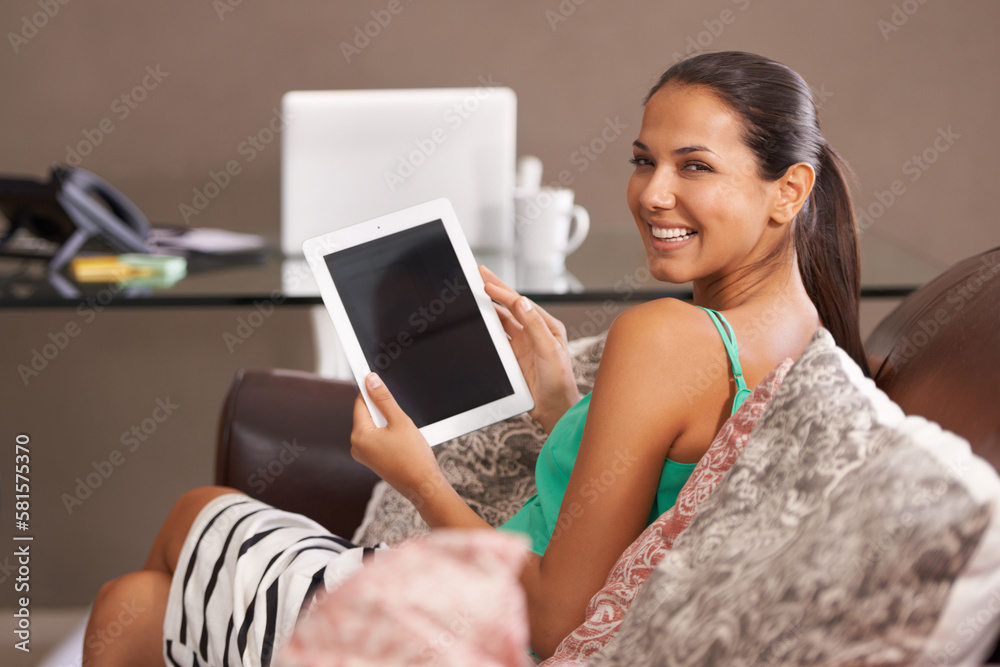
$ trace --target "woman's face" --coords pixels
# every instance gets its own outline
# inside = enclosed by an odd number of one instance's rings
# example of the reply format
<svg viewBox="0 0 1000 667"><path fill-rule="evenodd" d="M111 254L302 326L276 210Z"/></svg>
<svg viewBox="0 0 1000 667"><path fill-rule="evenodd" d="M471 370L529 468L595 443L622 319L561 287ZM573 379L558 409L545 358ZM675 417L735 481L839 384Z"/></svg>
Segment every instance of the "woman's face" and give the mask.
<svg viewBox="0 0 1000 667"><path fill-rule="evenodd" d="M779 226L769 216L777 187L759 176L757 160L742 140L742 127L736 114L707 88L669 83L654 94L646 106L638 139L633 144L634 171L627 187L627 200L645 246L650 272L658 280L674 283L713 281L764 257L775 244Z"/></svg>

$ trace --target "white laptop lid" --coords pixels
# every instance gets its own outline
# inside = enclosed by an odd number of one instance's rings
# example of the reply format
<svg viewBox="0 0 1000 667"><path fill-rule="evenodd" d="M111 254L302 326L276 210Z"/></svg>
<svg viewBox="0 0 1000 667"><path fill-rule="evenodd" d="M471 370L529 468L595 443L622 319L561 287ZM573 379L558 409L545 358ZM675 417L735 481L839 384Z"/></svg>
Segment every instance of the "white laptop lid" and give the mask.
<svg viewBox="0 0 1000 667"><path fill-rule="evenodd" d="M301 255L302 244L306 239L432 199L446 196L452 203L471 247L477 251L504 251L513 248L513 195L516 153L516 95L508 88L484 85L477 88L385 90L292 91L282 97L285 120L282 143L282 249L286 255Z"/></svg>

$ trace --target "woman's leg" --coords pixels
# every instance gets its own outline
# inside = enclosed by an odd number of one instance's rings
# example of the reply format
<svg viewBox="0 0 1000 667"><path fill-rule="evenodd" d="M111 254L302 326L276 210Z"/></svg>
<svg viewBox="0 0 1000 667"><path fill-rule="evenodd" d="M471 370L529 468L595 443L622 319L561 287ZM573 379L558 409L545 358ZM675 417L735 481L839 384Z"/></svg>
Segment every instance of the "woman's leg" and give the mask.
<svg viewBox="0 0 1000 667"><path fill-rule="evenodd" d="M92 608L85 635L83 651L83 664L88 667L162 664L163 623L171 582L184 541L197 515L206 504L217 497L236 491L222 487L202 487L185 493L178 501L161 528L142 570L122 576L104 585L99 592Z"/></svg>
<svg viewBox="0 0 1000 667"><path fill-rule="evenodd" d="M235 489L224 487L209 486L198 488L185 492L179 499L165 521L150 551L143 569L167 573L172 576L186 537L194 521L200 512L209 502L222 495L238 493Z"/></svg>
<svg viewBox="0 0 1000 667"><path fill-rule="evenodd" d="M163 621L171 583L171 576L161 572L143 570L122 576L103 585L93 604L85 633L82 664L87 667L112 666L153 665L163 663Z"/></svg>

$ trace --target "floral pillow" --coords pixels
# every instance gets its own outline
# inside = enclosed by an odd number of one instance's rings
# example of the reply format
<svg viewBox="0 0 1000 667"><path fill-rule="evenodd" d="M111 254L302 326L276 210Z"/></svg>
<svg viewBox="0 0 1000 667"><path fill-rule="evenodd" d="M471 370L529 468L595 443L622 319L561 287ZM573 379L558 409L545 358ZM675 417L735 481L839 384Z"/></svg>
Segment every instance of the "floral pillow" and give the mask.
<svg viewBox="0 0 1000 667"><path fill-rule="evenodd" d="M653 570L669 551L678 535L688 526L701 503L711 495L712 491L743 451L749 435L777 390L792 364L790 358L778 366L760 382L738 411L725 423L678 496L677 503L650 525L622 555L609 574L606 584L591 600L587 608L585 622L563 640L552 657L541 664L545 667L576 664L604 647L617 632L638 592Z"/></svg>
<svg viewBox="0 0 1000 667"><path fill-rule="evenodd" d="M534 470L538 455L546 436L545 431L526 414L503 421L436 446L434 450L444 475L471 507L491 525L499 526L516 513L535 492ZM428 528L412 504L385 482L378 482L375 487L367 509L365 519L352 538L353 543L365 546L384 544L395 545L410 537L428 532ZM571 341L569 351L573 361L574 374L579 390L585 394L592 389L607 334Z"/></svg>
<svg viewBox="0 0 1000 667"><path fill-rule="evenodd" d="M990 464L972 454L967 442L920 417L906 416L821 329L787 375L749 438L744 451L646 581L612 642L589 660L595 666L739 664L979 665L988 653L1000 627L1000 511L1000 480Z"/></svg>

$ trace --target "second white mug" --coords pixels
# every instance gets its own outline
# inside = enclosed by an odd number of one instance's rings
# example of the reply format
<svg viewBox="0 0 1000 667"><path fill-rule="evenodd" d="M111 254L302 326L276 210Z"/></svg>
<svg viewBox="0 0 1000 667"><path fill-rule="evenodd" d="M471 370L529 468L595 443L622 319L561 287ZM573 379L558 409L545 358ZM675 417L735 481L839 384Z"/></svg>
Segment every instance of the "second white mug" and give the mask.
<svg viewBox="0 0 1000 667"><path fill-rule="evenodd" d="M590 223L589 215L584 207L574 204L574 191L570 189L543 187L536 192L518 195L515 199L515 229L517 261L525 266L545 268L556 273L565 270L565 258L579 248L588 234Z"/></svg>

